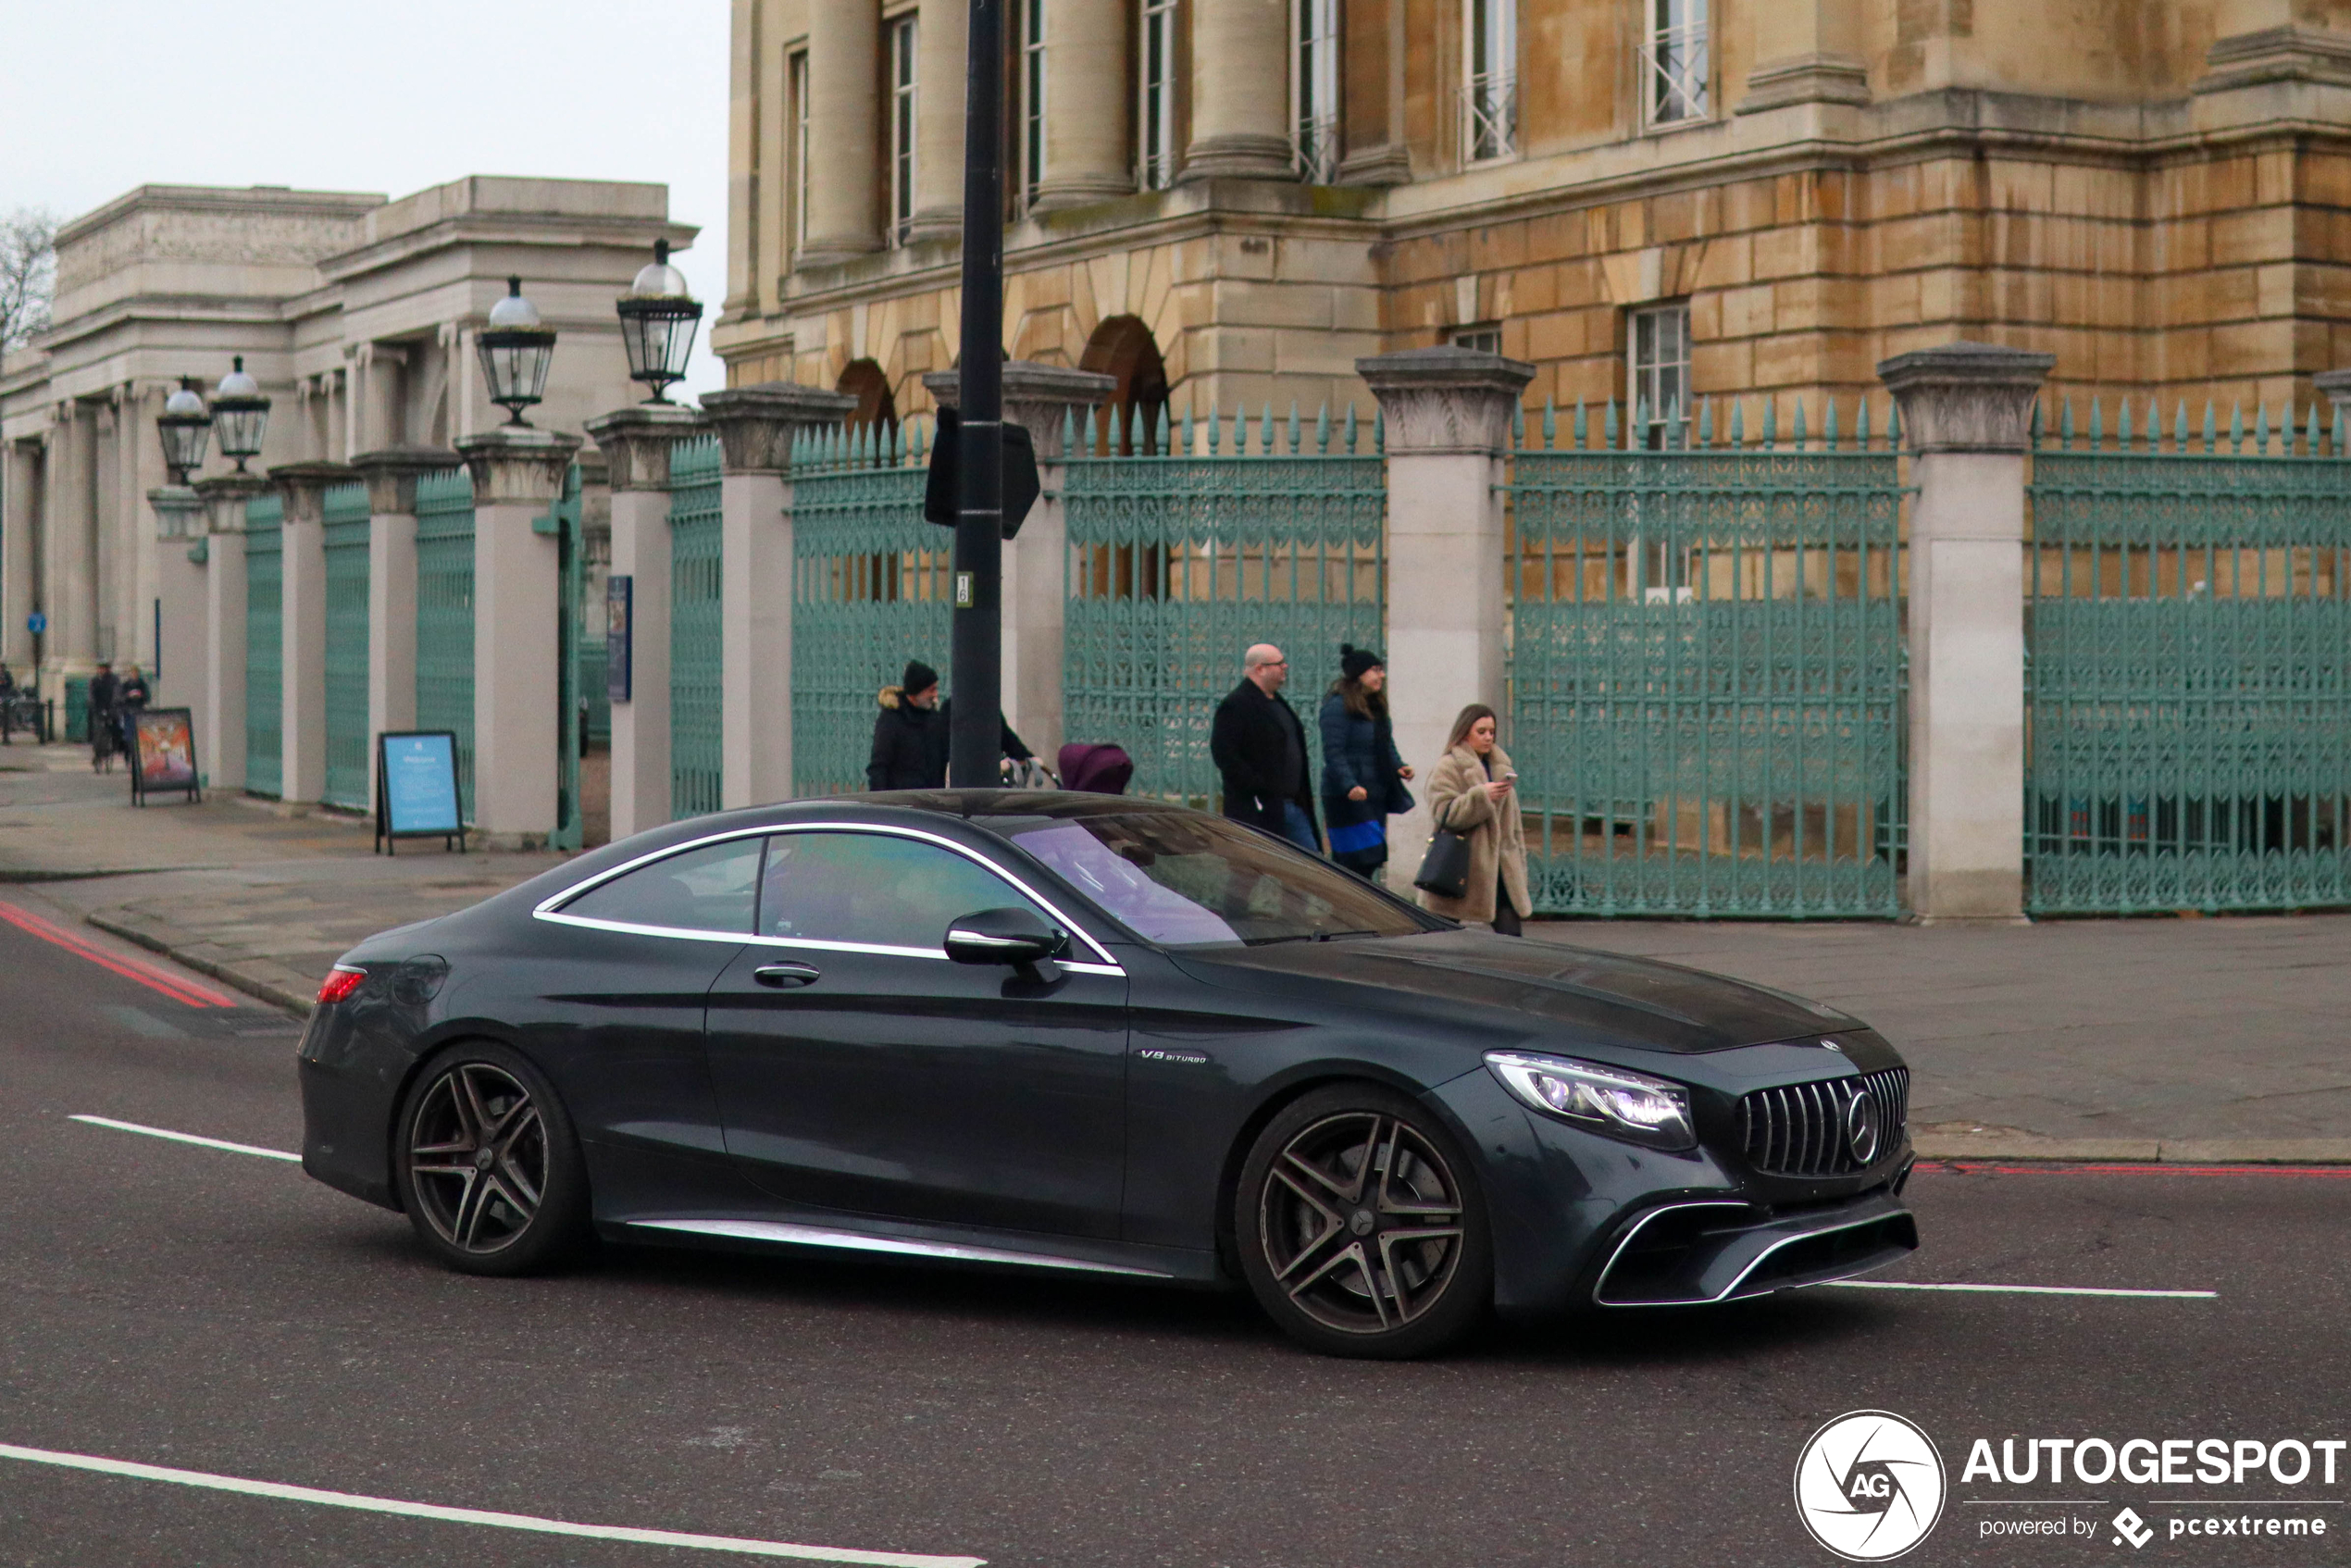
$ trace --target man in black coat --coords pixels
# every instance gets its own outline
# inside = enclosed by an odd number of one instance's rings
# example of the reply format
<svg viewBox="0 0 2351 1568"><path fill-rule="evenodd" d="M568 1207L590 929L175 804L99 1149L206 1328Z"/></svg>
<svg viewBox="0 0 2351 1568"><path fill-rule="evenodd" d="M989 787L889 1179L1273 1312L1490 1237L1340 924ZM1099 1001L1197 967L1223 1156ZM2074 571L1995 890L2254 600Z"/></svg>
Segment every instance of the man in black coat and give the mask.
<svg viewBox="0 0 2351 1568"><path fill-rule="evenodd" d="M87 736L92 745L93 770L106 770L110 765L112 754L118 749L119 734L117 709L119 683L109 662L101 661L87 685Z"/></svg>
<svg viewBox="0 0 2351 1568"><path fill-rule="evenodd" d="M900 686L883 688L877 699L880 711L877 718L866 773L868 789L874 790L939 789L946 783L950 755L950 704L939 701L939 677L932 667L917 660L907 663ZM1001 747L1003 754L1021 762L1033 755L1008 725L1001 725Z"/></svg>
<svg viewBox="0 0 2351 1568"><path fill-rule="evenodd" d="M1243 680L1216 709L1211 737L1212 756L1222 777L1225 816L1264 828L1315 854L1321 852L1305 737L1300 719L1279 693L1288 676L1288 665L1280 648L1260 643L1246 651Z"/></svg>

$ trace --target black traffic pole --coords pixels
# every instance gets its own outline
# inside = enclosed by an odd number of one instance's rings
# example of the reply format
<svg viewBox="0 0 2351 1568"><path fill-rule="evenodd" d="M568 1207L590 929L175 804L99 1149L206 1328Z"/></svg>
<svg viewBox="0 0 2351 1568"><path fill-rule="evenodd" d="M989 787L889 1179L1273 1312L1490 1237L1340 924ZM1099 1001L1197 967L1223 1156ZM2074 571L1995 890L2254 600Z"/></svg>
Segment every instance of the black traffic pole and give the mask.
<svg viewBox="0 0 2351 1568"><path fill-rule="evenodd" d="M954 788L993 787L1001 782L1001 596L1002 501L1001 397L1003 0L970 0L969 12L960 362L960 491L953 557L955 596L951 643L952 687L949 782Z"/></svg>

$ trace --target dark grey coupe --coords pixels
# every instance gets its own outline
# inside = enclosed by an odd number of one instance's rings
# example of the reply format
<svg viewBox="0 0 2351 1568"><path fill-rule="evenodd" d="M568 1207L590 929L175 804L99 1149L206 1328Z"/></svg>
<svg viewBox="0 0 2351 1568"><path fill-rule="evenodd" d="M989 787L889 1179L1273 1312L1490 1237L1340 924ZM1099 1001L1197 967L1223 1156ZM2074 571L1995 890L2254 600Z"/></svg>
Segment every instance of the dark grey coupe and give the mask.
<svg viewBox="0 0 2351 1568"><path fill-rule="evenodd" d="M466 911L370 939L338 963L301 1048L305 1170L329 1185L408 1214L422 1243L455 1269L504 1276L551 1265L586 1240L824 1249L1209 1286L1242 1280L1278 1325L1316 1350L1378 1357L1430 1352L1486 1314L1709 1303L1864 1273L1912 1251L1906 1067L1880 1036L1831 1008L1692 970L1459 928L1251 829L1179 807L1095 794L939 791L807 801L685 821L609 846Z"/></svg>

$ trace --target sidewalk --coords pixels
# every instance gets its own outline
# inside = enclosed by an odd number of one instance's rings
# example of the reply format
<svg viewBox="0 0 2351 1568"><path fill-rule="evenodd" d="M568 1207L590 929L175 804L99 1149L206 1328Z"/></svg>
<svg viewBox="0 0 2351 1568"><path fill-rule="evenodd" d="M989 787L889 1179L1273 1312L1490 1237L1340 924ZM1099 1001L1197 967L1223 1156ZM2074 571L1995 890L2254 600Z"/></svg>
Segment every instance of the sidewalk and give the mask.
<svg viewBox="0 0 2351 1568"><path fill-rule="evenodd" d="M1836 1003L1876 1026L1904 1052L1914 1070L1912 1126L1922 1151L1936 1157L2186 1162L2351 1162L2351 915L2203 920L2074 921L1984 928L1855 924L1559 922L1531 927L1535 939L1649 956L1733 975ZM335 956L369 933L464 906L561 862L556 854L451 854L412 844L396 858L373 856L367 823L230 796L131 809L124 777L93 778L81 748L0 748L0 898L39 905L144 945L252 994L301 1013Z"/></svg>

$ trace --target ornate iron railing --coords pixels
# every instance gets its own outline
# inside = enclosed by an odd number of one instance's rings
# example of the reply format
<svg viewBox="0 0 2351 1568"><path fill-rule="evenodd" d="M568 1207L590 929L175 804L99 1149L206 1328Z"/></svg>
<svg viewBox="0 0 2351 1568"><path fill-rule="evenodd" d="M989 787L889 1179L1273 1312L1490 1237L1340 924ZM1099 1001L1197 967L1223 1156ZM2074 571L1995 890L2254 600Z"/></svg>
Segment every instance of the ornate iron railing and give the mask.
<svg viewBox="0 0 2351 1568"><path fill-rule="evenodd" d="M673 820L720 810L723 759L721 576L722 566L721 455L715 436L680 442L673 449L668 514L671 552L670 689L671 700L670 768Z"/></svg>
<svg viewBox="0 0 2351 1568"><path fill-rule="evenodd" d="M584 847L585 824L581 783L581 737L587 709L580 680L585 561L582 474L576 462L567 468L564 487L544 518L537 520L535 526L556 536L558 555L557 786L555 826L547 841L551 849L575 852Z"/></svg>
<svg viewBox="0 0 2351 1568"><path fill-rule="evenodd" d="M355 810L367 809L370 799L368 683L370 560L369 555L369 504L365 485L354 484L331 488L323 496L326 627L324 651L325 721L325 776L323 799L327 803Z"/></svg>
<svg viewBox="0 0 2351 1568"><path fill-rule="evenodd" d="M899 682L907 661L917 657L945 674L950 668L952 534L921 517L927 460L923 432L896 429L830 432L802 441L793 457L791 506L794 522L792 666L792 749L795 794L821 796L864 790L879 691Z"/></svg>
<svg viewBox="0 0 2351 1568"><path fill-rule="evenodd" d="M274 492L254 497L246 503L246 790L274 798L282 794L283 614L282 499Z"/></svg>
<svg viewBox="0 0 2351 1568"><path fill-rule="evenodd" d="M2258 408L2250 439L2240 408L2223 437L2208 404L2197 432L2179 405L2168 443L2153 404L2134 428L2127 403L2111 442L2096 401L2082 442L2069 404L2051 440L2036 427L2028 565L2027 909L2042 915L2250 910L2351 903L2351 474L2340 416L2324 445L2315 406L2297 443L2290 415L2274 434L2267 408Z"/></svg>
<svg viewBox="0 0 2351 1568"><path fill-rule="evenodd" d="M456 735L456 759L462 805L469 819L477 807L474 768L474 504L470 476L462 467L420 476L416 483L417 588L417 591L416 720L418 729L446 729Z"/></svg>
<svg viewBox="0 0 2351 1568"><path fill-rule="evenodd" d="M1239 681L1243 651L1257 641L1282 646L1299 679L1292 689L1320 778L1317 708L1344 641L1376 649L1382 642L1386 596L1385 480L1378 429L1362 430L1351 408L1336 426L1327 408L1305 429L1295 409L1278 425L1269 404L1255 422L1240 412L1172 426L1163 409L1156 432L1130 431L1132 450L1169 455L1079 457L1065 467L1064 734L1072 740L1120 744L1137 763L1131 791L1218 808L1221 785L1208 748L1213 710ZM1091 418L1067 450L1095 453L1100 436Z"/></svg>
<svg viewBox="0 0 2351 1568"><path fill-rule="evenodd" d="M1669 415L1665 450L1623 450L1613 402L1598 423L1578 404L1563 443L1555 410L1544 409L1536 445L1519 437L1510 488L1510 721L1505 740L1519 772L1535 902L1543 913L1750 917L1896 916L1906 814L1903 570L1894 421L1873 441L1866 400L1849 438L1833 403L1818 440L1797 404L1791 441L1778 440L1776 410L1764 402L1759 441L1747 441L1744 408L1735 404L1720 443L1711 405Z"/></svg>

